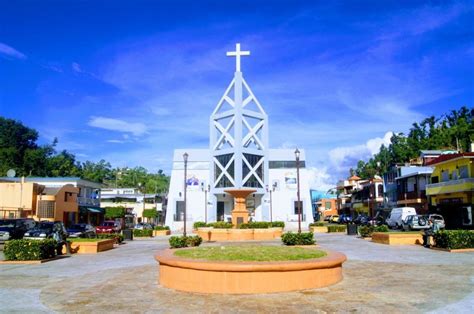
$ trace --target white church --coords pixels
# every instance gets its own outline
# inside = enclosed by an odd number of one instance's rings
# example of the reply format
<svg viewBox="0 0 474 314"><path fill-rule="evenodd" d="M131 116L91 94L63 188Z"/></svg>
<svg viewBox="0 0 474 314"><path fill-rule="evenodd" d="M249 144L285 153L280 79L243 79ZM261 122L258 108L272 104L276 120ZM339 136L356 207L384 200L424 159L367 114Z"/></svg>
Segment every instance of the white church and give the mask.
<svg viewBox="0 0 474 314"><path fill-rule="evenodd" d="M231 212L234 206L234 198L224 190L239 188L250 188L257 190L246 198L246 206L252 221L284 221L287 229L297 229L298 219L296 149L269 149L268 116L243 77L240 66L241 56L249 56L250 51L240 51L240 44L236 44L236 51L228 52L227 56L236 57L236 69L232 80L210 117L210 144L208 148L200 149L176 149L174 153L165 224L175 231L184 230L184 189L186 185L186 229L190 231L194 222L231 221ZM305 151L299 148L299 181L301 208L301 226L305 228L313 221L313 214L310 193L309 174L305 166ZM187 174L185 179L185 166L184 157L187 153Z"/></svg>

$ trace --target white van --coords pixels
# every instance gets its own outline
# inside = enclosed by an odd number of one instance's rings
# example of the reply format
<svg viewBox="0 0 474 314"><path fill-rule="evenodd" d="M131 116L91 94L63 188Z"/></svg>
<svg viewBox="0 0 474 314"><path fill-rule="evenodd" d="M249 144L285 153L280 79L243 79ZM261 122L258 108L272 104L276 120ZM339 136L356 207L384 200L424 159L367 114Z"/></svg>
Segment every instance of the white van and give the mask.
<svg viewBox="0 0 474 314"><path fill-rule="evenodd" d="M411 207L400 207L398 208L393 208L389 216L386 221L387 225L392 228L401 228L402 226L402 221L404 221L407 216L412 215L417 215L415 208Z"/></svg>

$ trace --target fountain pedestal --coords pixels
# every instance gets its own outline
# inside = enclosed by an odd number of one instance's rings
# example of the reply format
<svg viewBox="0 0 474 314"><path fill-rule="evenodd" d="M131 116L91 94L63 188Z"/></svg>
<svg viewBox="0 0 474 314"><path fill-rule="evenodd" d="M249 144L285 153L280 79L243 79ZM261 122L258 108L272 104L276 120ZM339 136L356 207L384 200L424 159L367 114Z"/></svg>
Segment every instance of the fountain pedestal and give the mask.
<svg viewBox="0 0 474 314"><path fill-rule="evenodd" d="M254 189L229 189L223 191L233 196L235 201L234 204L234 208L231 213L232 215L232 223L236 229L236 227L243 223L248 223L249 213L246 207L246 197L257 191Z"/></svg>

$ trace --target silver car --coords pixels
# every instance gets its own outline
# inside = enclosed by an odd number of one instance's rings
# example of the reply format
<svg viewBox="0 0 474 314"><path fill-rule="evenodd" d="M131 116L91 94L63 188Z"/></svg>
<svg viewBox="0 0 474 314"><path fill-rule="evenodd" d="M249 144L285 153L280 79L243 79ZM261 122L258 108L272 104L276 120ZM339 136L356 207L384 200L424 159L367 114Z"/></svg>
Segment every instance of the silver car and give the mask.
<svg viewBox="0 0 474 314"><path fill-rule="evenodd" d="M438 214L430 214L428 218L429 221L430 219L433 223L437 223L439 228L442 229L446 228L445 227L445 222L444 217Z"/></svg>
<svg viewBox="0 0 474 314"><path fill-rule="evenodd" d="M402 223L402 227L404 231L418 230L422 230L430 228L427 218L421 215L410 215L406 217L406 218Z"/></svg>

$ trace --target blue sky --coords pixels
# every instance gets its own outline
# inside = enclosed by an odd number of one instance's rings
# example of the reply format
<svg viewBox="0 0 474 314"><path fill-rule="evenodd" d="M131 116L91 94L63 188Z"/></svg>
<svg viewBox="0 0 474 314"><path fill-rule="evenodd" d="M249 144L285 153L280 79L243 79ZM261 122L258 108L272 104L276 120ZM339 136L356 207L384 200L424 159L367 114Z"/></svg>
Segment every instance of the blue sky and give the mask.
<svg viewBox="0 0 474 314"><path fill-rule="evenodd" d="M20 120L41 133L43 143L59 137L58 148L72 151L81 160L107 159L115 166L144 166L151 170L163 169L169 173L173 148L208 146L208 118L232 78L235 60L224 55L240 41L243 49L251 51L251 56L243 58L242 69L246 79L269 116L271 147L306 148L308 164L314 171L314 186L326 187L348 172L358 159L367 158L389 139L390 132L406 132L412 123L430 115L438 115L473 103L474 53L473 2L425 1L108 1L0 1L0 115Z"/></svg>

